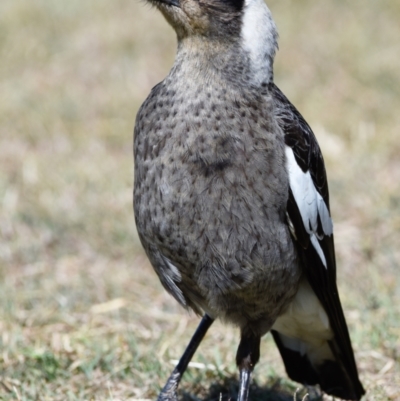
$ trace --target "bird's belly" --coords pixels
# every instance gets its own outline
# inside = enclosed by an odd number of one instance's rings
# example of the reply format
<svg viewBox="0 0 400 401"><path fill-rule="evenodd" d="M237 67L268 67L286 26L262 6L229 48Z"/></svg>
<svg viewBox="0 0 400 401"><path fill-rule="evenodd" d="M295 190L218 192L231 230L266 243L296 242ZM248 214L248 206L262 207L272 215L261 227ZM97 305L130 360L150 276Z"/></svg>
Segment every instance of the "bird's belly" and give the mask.
<svg viewBox="0 0 400 401"><path fill-rule="evenodd" d="M286 221L286 207L289 191L287 174L284 165L284 142L280 130L268 123L268 115L255 118L233 127L231 118L221 119L216 132L210 121L204 120L196 131L187 132L186 128L197 125L185 115L185 124L178 125L168 133L141 132L135 140L137 152L135 163L135 185L134 202L137 227L142 242L151 261L167 290L172 280L190 306L195 305L211 314L241 325L244 320L259 321L262 317L265 327L273 321L294 295L300 275L295 250ZM180 278L171 270L161 268L153 253L160 253L174 265L179 273ZM262 119L265 125L260 130Z"/></svg>
<svg viewBox="0 0 400 401"><path fill-rule="evenodd" d="M155 244L162 254L176 266L181 276L181 281L177 283L184 296L214 317L220 317L241 326L250 320L263 333L269 330L274 320L290 301L294 295L300 275L295 251L289 230L284 220L285 196L270 190L267 183L257 180L256 176L251 182L243 176L248 172L230 166L211 176L190 174L181 169L180 179L173 179L173 173L165 174L157 186L148 186L135 201L135 207L138 230L145 248ZM151 181L155 179L149 173L146 179Z"/></svg>

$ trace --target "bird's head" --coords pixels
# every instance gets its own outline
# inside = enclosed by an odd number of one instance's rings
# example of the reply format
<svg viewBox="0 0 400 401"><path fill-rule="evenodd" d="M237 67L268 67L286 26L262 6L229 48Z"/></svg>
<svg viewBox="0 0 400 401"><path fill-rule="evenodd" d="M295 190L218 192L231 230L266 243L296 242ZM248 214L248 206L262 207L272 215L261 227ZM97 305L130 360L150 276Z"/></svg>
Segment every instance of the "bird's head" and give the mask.
<svg viewBox="0 0 400 401"><path fill-rule="evenodd" d="M244 0L148 0L153 4L161 11L167 20L175 30L179 39L191 36L216 37L220 36L233 35L240 30L240 19L244 6Z"/></svg>
<svg viewBox="0 0 400 401"><path fill-rule="evenodd" d="M258 81L264 81L272 76L272 65L277 46L277 33L275 24L268 8L263 0L147 0L158 8L176 31L179 42L183 42L187 39L195 39L197 44L203 42L202 49L211 48L218 52L229 48L236 53L246 53L250 61L254 79Z"/></svg>

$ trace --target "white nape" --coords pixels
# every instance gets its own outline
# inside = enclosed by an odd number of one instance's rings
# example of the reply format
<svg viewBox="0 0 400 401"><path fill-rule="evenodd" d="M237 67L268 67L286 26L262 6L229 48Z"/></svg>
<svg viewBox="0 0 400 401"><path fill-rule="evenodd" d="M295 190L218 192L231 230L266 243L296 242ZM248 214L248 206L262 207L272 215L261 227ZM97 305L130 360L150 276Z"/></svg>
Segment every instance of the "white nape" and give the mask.
<svg viewBox="0 0 400 401"><path fill-rule="evenodd" d="M254 81L260 83L265 81L269 82L272 77L273 67L273 61L277 48L277 30L270 11L263 0L245 0L241 34L244 49L249 53Z"/></svg>

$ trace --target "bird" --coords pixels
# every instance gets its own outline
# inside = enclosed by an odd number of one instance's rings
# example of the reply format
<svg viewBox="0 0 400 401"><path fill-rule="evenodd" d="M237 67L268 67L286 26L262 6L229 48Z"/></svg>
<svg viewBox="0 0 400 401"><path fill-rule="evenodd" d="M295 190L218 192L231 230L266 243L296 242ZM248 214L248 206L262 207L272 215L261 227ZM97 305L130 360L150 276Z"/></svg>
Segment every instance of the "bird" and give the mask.
<svg viewBox="0 0 400 401"><path fill-rule="evenodd" d="M164 288L185 308L203 317L181 358L158 397L159 401L174 401L183 374L206 333L217 318L240 329L240 338L236 358L239 374L238 401L248 401L252 372L260 357L260 338L270 331L282 357L288 375L292 380L309 385L318 385L323 392L348 400L359 400L365 392L360 381L348 329L338 293L332 219L330 212L328 184L322 153L311 128L274 82L273 65L277 48L278 32L269 8L263 0L149 0L162 14L176 32L177 50L175 61L167 77L154 87L138 111L134 129L134 214L139 237L145 251Z"/></svg>

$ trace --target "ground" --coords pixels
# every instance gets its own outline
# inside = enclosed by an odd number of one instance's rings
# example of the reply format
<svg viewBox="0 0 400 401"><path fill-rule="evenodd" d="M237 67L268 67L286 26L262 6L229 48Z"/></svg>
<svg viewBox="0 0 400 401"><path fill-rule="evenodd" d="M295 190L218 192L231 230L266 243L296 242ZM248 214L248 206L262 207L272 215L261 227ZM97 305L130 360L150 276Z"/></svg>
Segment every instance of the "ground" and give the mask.
<svg viewBox="0 0 400 401"><path fill-rule="evenodd" d="M114 400L155 399L197 324L198 318L183 311L164 291L144 255L135 232L132 208L132 132L136 111L153 86L166 75L172 63L176 44L173 32L156 10L136 0L71 0L67 2L44 0L1 0L0 11L0 400ZM299 109L316 132L326 159L335 227L339 287L363 383L367 390L366 400L400 400L400 175L399 106L400 3L395 0L355 0L349 1L273 0L269 2L280 32L280 49L276 61L276 82ZM181 384L184 400L235 398L237 373L234 360L238 337L238 330L216 323L211 329ZM281 360L269 335L262 342L262 353L251 395L252 400L291 400L298 385L287 380ZM300 386L298 399L308 391ZM318 399L318 393L311 393L311 399Z"/></svg>

